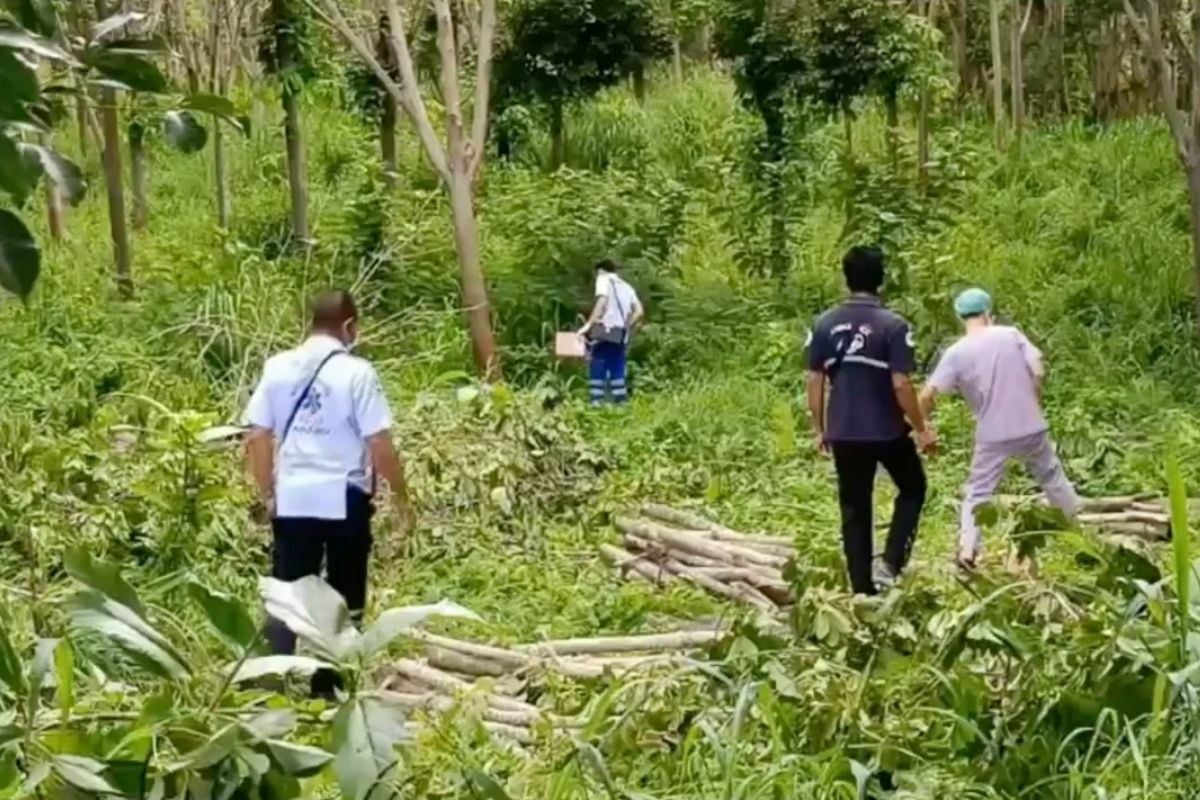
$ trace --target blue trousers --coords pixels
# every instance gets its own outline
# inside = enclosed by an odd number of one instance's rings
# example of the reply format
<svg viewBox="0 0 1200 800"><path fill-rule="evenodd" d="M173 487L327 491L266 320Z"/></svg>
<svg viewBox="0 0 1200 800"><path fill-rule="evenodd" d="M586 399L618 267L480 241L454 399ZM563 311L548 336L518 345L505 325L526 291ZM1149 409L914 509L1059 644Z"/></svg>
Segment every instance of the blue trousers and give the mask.
<svg viewBox="0 0 1200 800"><path fill-rule="evenodd" d="M605 400L606 388L610 389L612 401L617 404L625 403L629 397L626 380L626 347L624 343L598 342L593 343L589 365L589 394L592 405L600 405Z"/></svg>

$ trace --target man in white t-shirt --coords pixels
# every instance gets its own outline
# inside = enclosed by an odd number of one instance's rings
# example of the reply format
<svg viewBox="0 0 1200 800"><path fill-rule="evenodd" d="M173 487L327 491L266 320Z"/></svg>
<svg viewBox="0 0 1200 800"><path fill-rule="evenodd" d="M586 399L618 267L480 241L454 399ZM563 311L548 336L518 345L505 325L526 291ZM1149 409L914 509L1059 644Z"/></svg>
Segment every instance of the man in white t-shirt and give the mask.
<svg viewBox="0 0 1200 800"><path fill-rule="evenodd" d="M579 333L590 341L589 378L589 393L592 406L599 406L604 402L607 385L614 403L623 404L628 400L627 375L627 349L632 334L641 324L644 318L644 309L634 288L618 275L621 265L606 258L596 265L595 301L591 314Z"/></svg>
<svg viewBox="0 0 1200 800"><path fill-rule="evenodd" d="M365 606L375 479L380 476L389 486L402 534L411 529L413 521L402 462L392 445L390 409L374 367L349 352L358 335L358 313L352 297L345 291L333 290L320 294L313 303L311 335L298 347L269 358L244 415L251 430L246 442L250 468L273 523L273 578L289 582L320 573L324 561L327 582L344 597L354 619L359 619ZM268 621L268 637L275 653L293 653L296 636L276 619Z"/></svg>

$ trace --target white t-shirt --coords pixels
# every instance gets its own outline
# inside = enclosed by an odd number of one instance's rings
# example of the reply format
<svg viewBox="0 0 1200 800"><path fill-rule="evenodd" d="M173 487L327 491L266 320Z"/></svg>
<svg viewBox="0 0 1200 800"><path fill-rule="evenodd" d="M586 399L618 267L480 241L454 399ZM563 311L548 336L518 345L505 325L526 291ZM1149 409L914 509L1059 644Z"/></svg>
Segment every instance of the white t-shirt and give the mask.
<svg viewBox="0 0 1200 800"><path fill-rule="evenodd" d="M595 286L595 297L607 297L606 309L599 323L607 328L627 328L636 310L642 306L634 288L615 273L602 271L597 274Z"/></svg>
<svg viewBox="0 0 1200 800"><path fill-rule="evenodd" d="M373 484L366 439L391 427L393 418L376 372L368 362L349 353L338 339L317 333L295 349L272 356L265 364L262 379L250 399L244 417L247 424L274 431L277 451L275 482L276 515L291 518L346 519L346 489L353 485L369 493ZM320 372L300 407L285 440L283 432L291 412L322 361L334 351Z"/></svg>

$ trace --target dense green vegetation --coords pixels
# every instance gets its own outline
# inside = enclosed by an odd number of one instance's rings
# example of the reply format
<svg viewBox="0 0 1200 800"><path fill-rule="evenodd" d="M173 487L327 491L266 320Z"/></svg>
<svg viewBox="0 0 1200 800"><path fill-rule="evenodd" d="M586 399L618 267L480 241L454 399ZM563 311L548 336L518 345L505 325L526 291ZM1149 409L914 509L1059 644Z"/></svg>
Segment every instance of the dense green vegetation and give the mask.
<svg viewBox="0 0 1200 800"><path fill-rule="evenodd" d="M925 178L919 176L915 126L889 127L887 98L862 90L848 124L819 112L788 123L782 149L763 151L764 118L726 67L690 61L681 82L670 65L648 66L644 103L620 81L568 107L567 140L556 147L536 105L502 109L510 158L489 160L475 189L480 240L506 383L478 384L461 302L450 201L409 125L401 122L394 189L380 175L377 121L361 65L322 38L321 66L297 96L307 135L310 246L295 246L276 86L265 80L231 87L230 99L251 118L224 146L233 211L228 229L215 224L212 148L184 158L149 136L149 217L133 235L132 300L114 282L101 162L70 130L56 130L59 149L74 155L93 190L52 237L39 195L21 213L42 246L42 274L29 300L0 304L0 795L253 796L366 796L368 786L325 764L356 710L386 752L393 743L364 695L342 706L227 686L228 669L250 650L270 535L256 520L235 450L198 445L199 431L237 417L266 355L299 339L305 300L318 286L353 286L366 314L362 352L378 365L395 408L422 523L403 553L380 521L369 621L391 607L453 599L483 619L433 623L489 642L664 629L694 618L731 614L737 629L700 670L590 683L535 676L529 698L586 723L569 736L547 730L519 751L488 737L471 702L413 729L389 780L413 798L1153 798L1200 795L1197 607L1185 525L1171 544L1154 547L1068 530L1044 538L1040 578L1019 582L998 568L1007 539L1047 527L1030 510L1002 514L989 531L989 565L969 582L950 571L958 495L970 446L970 419L958 404L938 412L944 451L930 462L932 498L904 587L870 604L846 595L831 467L810 449L799 396L804 328L841 290L838 260L847 242L881 242L891 261L887 300L914 322L926 363L956 334L949 298L967 284L983 284L1048 355L1047 409L1070 474L1086 494L1167 493L1165 462L1179 463L1174 489L1200 485L1200 424L1188 198L1166 126L1151 116L1117 120L1043 119L1003 152L974 101L939 107ZM622 582L596 554L614 514L651 498L704 509L731 526L795 536L797 604L785 630L761 631L702 593ZM634 403L623 411L588 411L578 368L552 364L548 342L588 306L592 262L607 254L626 261L652 321L635 346ZM152 623L158 657L112 646L121 618L105 597L138 606ZM387 661L414 649L405 639L347 668L364 692Z"/></svg>

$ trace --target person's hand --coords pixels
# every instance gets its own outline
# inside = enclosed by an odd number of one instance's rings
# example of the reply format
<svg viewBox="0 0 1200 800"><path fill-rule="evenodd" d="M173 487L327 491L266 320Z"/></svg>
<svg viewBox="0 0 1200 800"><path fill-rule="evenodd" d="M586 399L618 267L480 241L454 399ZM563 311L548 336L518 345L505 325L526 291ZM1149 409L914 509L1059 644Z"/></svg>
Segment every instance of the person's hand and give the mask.
<svg viewBox="0 0 1200 800"><path fill-rule="evenodd" d="M933 454L937 452L938 444L938 437L936 431L931 427L927 426L923 431L917 433L917 443L922 453L929 454Z"/></svg>
<svg viewBox="0 0 1200 800"><path fill-rule="evenodd" d="M829 455L829 448L828 441L826 440L824 432L814 432L813 437L814 444L819 455Z"/></svg>

